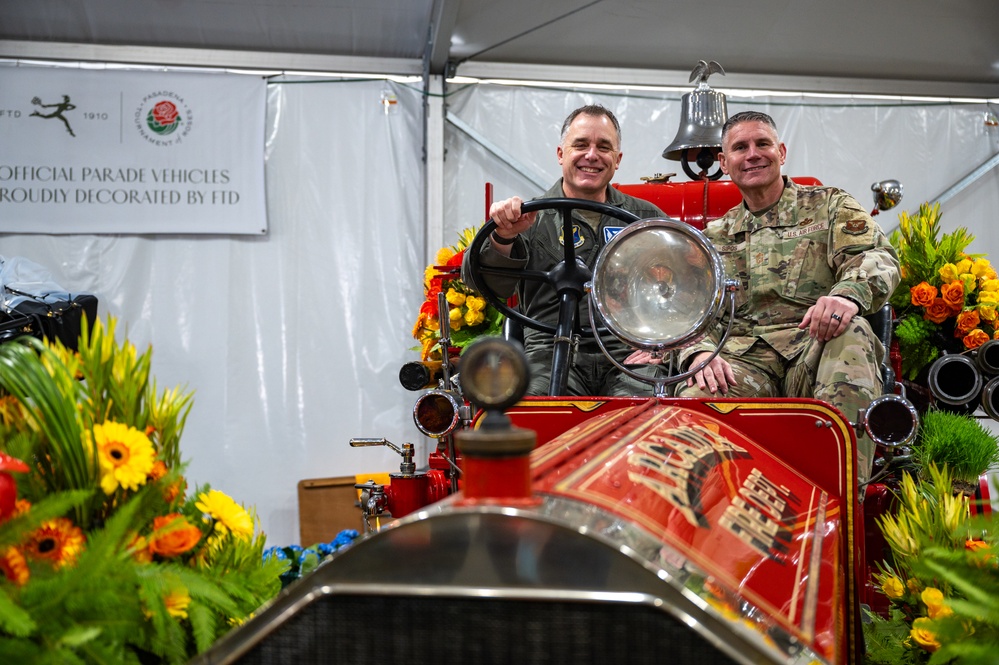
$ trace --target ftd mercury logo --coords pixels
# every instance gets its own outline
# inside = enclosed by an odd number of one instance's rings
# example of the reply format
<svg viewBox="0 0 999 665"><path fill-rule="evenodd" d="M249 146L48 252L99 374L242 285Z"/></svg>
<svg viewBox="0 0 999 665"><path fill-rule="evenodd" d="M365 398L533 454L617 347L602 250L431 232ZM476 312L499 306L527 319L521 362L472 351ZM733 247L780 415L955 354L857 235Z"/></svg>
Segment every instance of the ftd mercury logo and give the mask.
<svg viewBox="0 0 999 665"><path fill-rule="evenodd" d="M134 115L134 123L139 133L147 142L160 146L169 146L179 143L188 136L193 126L193 113L182 97L171 91L158 91L144 96Z"/></svg>

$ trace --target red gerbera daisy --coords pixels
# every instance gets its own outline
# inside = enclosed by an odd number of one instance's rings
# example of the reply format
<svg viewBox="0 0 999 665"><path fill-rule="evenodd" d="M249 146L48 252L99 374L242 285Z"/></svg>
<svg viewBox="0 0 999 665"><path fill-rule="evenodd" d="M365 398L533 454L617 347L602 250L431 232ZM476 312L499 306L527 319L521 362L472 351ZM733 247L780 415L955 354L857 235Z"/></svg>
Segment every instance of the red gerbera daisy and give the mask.
<svg viewBox="0 0 999 665"><path fill-rule="evenodd" d="M28 581L30 574L26 561L22 553L16 547L9 547L5 553L0 558L0 569L8 580L19 586L23 586Z"/></svg>
<svg viewBox="0 0 999 665"><path fill-rule="evenodd" d="M56 569L74 563L82 549L85 542L85 534L67 518L60 517L45 522L32 533L24 549L28 557L38 560L48 560Z"/></svg>

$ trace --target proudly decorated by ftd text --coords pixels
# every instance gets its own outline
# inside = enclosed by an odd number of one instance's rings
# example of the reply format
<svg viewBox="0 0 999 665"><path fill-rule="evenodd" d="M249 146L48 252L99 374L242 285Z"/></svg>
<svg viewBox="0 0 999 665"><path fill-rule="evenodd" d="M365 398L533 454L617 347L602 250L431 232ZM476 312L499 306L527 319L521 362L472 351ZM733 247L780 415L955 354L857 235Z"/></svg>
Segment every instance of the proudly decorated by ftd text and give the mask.
<svg viewBox="0 0 999 665"><path fill-rule="evenodd" d="M193 126L193 112L182 97L175 92L162 90L145 95L134 114L134 123L140 135L148 142L160 146L169 146L179 143L188 136Z"/></svg>

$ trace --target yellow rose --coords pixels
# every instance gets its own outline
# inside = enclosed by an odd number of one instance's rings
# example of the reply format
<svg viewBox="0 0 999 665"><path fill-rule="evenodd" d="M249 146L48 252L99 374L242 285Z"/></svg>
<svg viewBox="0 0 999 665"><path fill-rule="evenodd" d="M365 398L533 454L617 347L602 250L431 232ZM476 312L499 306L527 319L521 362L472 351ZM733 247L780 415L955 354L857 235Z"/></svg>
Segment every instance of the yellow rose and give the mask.
<svg viewBox="0 0 999 665"><path fill-rule="evenodd" d="M992 292L999 291L999 279L982 279L981 282L981 291L985 291Z"/></svg>
<svg viewBox="0 0 999 665"><path fill-rule="evenodd" d="M978 304L986 303L991 304L995 304L999 303L999 291L982 291L978 293Z"/></svg>
<svg viewBox="0 0 999 665"><path fill-rule="evenodd" d="M929 652L935 652L941 645L932 629L932 621L924 617L919 617L913 622L913 626L910 632L911 637L920 647Z"/></svg>
<svg viewBox="0 0 999 665"><path fill-rule="evenodd" d="M896 577L890 576L882 583L881 588L884 594L889 598L895 600L902 598L905 594L905 588L900 580Z"/></svg>
<svg viewBox="0 0 999 665"><path fill-rule="evenodd" d="M932 587L928 587L920 594L920 598L927 607L927 613L930 619L935 619L951 615L953 613L951 609L945 605L943 593L938 589Z"/></svg>
<svg viewBox="0 0 999 665"><path fill-rule="evenodd" d="M980 303L977 308L978 313L981 320L992 322L997 319L996 305L991 303Z"/></svg>
<svg viewBox="0 0 999 665"><path fill-rule="evenodd" d="M482 297L468 296L465 303L466 307L471 311L480 311L484 309L486 305L486 300Z"/></svg>
<svg viewBox="0 0 999 665"><path fill-rule="evenodd" d="M465 322L468 326L473 326L477 325L483 321L485 317L481 310L475 310L469 309L464 318Z"/></svg>
<svg viewBox="0 0 999 665"><path fill-rule="evenodd" d="M958 277L959 273L956 266L952 263L948 263L940 268L938 272L942 280L946 283L956 280Z"/></svg>
<svg viewBox="0 0 999 665"><path fill-rule="evenodd" d="M969 271L977 277L982 277L987 274L991 267L990 263L987 259L979 258L974 261Z"/></svg>
<svg viewBox="0 0 999 665"><path fill-rule="evenodd" d="M457 307L450 309L449 314L450 325L452 330L460 330L463 324L463 316L460 307Z"/></svg>
<svg viewBox="0 0 999 665"><path fill-rule="evenodd" d="M973 263L971 259L965 258L956 263L956 269L958 273L970 273Z"/></svg>
<svg viewBox="0 0 999 665"><path fill-rule="evenodd" d="M465 294L459 292L453 288L449 288L446 294L446 299L449 304L456 306L460 306L465 303L466 298Z"/></svg>

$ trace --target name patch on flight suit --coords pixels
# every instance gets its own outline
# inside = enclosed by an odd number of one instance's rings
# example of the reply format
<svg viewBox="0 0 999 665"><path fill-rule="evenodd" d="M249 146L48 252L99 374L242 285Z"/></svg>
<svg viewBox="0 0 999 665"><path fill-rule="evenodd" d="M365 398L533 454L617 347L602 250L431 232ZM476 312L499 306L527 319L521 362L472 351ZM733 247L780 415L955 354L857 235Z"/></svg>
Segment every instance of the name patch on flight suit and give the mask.
<svg viewBox="0 0 999 665"><path fill-rule="evenodd" d="M603 239L605 244L607 243L614 237L626 227L616 227L608 226L603 228Z"/></svg>
<svg viewBox="0 0 999 665"><path fill-rule="evenodd" d="M744 250L746 246L746 242L744 241L738 243L722 245L717 246L718 251L723 254L727 253L731 253L738 252Z"/></svg>
<svg viewBox="0 0 999 665"><path fill-rule="evenodd" d="M574 248L580 248L584 243L584 239L580 232L579 226L574 224L572 228L572 239ZM559 240L560 245L564 245L564 231L560 231Z"/></svg>
<svg viewBox="0 0 999 665"><path fill-rule="evenodd" d="M828 222L818 222L802 227L797 227L786 230L780 235L785 239L792 239L807 235L817 231L823 230L828 228Z"/></svg>

